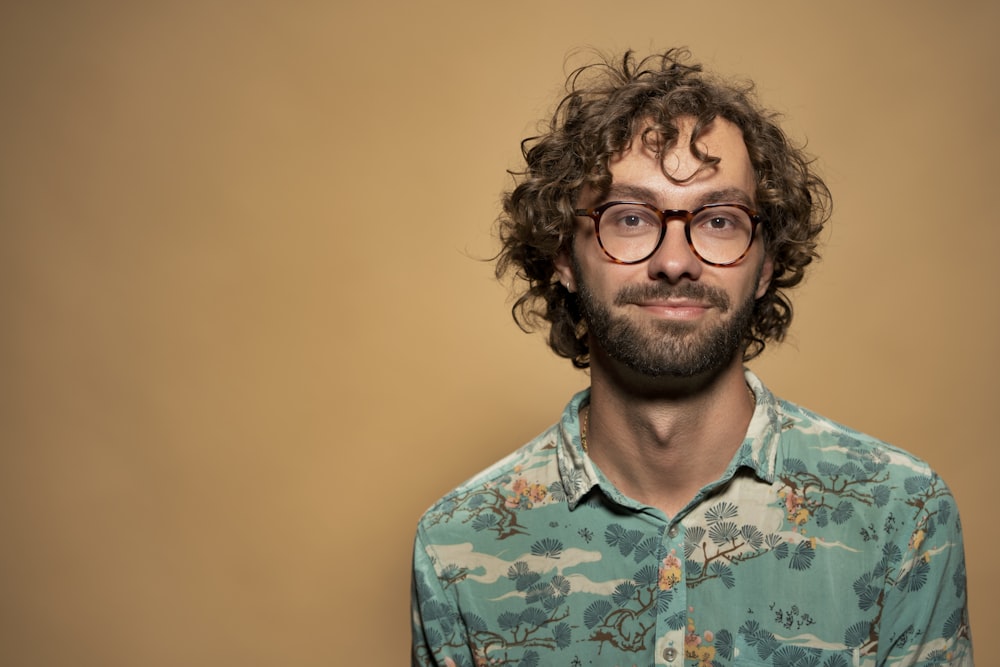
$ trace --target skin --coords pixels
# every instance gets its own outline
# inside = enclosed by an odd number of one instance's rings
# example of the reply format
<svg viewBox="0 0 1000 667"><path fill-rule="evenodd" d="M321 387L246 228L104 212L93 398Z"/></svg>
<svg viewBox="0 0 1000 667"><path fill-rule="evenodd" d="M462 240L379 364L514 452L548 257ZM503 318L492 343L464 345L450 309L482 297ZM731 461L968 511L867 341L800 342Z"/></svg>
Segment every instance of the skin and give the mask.
<svg viewBox="0 0 1000 667"><path fill-rule="evenodd" d="M719 478L742 443L754 408L743 376L742 345L715 367L695 373L644 373L623 362L591 335L591 401L589 406L587 438L590 458L619 489L634 499L674 516L707 484ZM774 266L758 236L745 259L728 267L712 267L700 261L691 251L685 239L683 220L670 220L663 244L649 260L632 266L613 263L599 247L591 219L578 217L573 249L555 261L560 280L573 292L582 285L616 317L627 317L651 344L659 336L672 336L671 345L689 346L732 317L735 307L749 298L760 298L767 290ZM641 199L662 209L690 209L714 201L735 201L753 206L756 180L740 130L730 122L717 118L697 139L704 151L721 159L715 167L704 169L688 148L692 121L683 117L676 122L681 134L676 147L659 156L636 139L608 165L612 175L612 192L604 197L585 191L576 204L585 209L612 199ZM724 309L706 299L677 297L635 299L624 304L614 300L622 286L660 283L678 287L688 281L726 293L731 307Z"/></svg>

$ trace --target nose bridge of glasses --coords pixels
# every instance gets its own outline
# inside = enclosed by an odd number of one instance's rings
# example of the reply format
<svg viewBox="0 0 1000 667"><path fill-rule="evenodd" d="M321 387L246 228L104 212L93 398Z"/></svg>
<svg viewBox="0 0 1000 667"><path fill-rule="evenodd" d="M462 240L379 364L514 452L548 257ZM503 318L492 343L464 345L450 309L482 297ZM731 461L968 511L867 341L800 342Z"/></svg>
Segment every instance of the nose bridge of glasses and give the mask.
<svg viewBox="0 0 1000 667"><path fill-rule="evenodd" d="M693 254L697 257L699 256L692 243L691 234L691 222L694 216L690 211L675 209L661 210L662 228L659 242L651 254L657 254L666 251L671 254L679 251L685 254ZM671 225L671 221L676 221L681 224ZM671 228L676 230L672 233Z"/></svg>
<svg viewBox="0 0 1000 667"><path fill-rule="evenodd" d="M666 209L659 212L662 220L664 224L672 220L677 219L682 220L685 224L689 224L697 211L691 211L679 209Z"/></svg>
<svg viewBox="0 0 1000 667"><path fill-rule="evenodd" d="M691 211L680 209L667 209L659 211L661 219L662 227L659 245L653 252L655 253L661 250L664 246L668 245L667 238L670 234L670 222L676 220L683 223L682 231L684 244L682 244L685 249L689 251L694 251L691 235L691 223L697 211Z"/></svg>

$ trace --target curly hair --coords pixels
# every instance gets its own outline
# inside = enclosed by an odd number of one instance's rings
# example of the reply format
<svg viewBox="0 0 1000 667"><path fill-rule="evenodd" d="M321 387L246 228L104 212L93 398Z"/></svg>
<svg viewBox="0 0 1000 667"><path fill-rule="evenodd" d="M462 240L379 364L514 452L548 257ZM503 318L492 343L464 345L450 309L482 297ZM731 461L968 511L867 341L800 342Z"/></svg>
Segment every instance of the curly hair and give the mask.
<svg viewBox="0 0 1000 667"><path fill-rule="evenodd" d="M768 341L782 341L792 320L792 307L785 291L802 282L806 267L817 256L817 238L830 215L830 191L812 169L812 159L791 143L777 123L778 115L757 105L753 84L727 82L707 74L699 64L691 63L687 49L673 49L640 59L630 50L616 63L607 58L573 71L566 81L566 91L544 133L521 141L524 171L511 171L516 186L504 194L498 223L501 246L495 270L498 280L511 273L528 284L512 306L513 319L527 332L544 322L549 322L548 344L557 354L570 359L577 368L589 367L588 333L577 297L558 281L554 259L570 249L575 227L574 207L583 187L605 194L612 184L608 161L625 149L641 129L640 141L659 153L674 147L679 135L676 118L694 118L689 148L705 169L719 160L703 152L695 141L715 118L727 119L741 129L756 179L757 210L767 221L761 228L766 250L775 265L768 292L757 300L745 342L744 360L759 356Z"/></svg>

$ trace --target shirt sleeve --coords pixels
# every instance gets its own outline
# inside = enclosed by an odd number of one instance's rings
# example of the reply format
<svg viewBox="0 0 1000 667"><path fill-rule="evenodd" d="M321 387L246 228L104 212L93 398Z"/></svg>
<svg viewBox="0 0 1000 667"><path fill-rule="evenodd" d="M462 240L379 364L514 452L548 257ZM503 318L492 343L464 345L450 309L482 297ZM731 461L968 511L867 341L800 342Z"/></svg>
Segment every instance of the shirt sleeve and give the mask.
<svg viewBox="0 0 1000 667"><path fill-rule="evenodd" d="M472 667L474 663L469 650L465 627L453 598L446 589L432 558L428 555L425 535L418 529L414 544L413 568L411 598L412 632L412 667Z"/></svg>
<svg viewBox="0 0 1000 667"><path fill-rule="evenodd" d="M882 569L886 577L884 591L885 600L879 634L879 665L947 665L951 667L972 667L973 663L967 604L966 569L960 517L952 493L938 476L933 474L926 478L915 477L905 480L909 518L895 548L883 551Z"/></svg>

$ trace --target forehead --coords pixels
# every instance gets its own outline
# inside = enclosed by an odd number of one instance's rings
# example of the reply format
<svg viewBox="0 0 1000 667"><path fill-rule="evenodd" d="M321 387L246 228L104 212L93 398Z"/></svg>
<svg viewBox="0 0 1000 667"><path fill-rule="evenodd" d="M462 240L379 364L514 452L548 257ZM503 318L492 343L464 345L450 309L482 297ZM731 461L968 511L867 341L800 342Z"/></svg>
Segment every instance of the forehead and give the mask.
<svg viewBox="0 0 1000 667"><path fill-rule="evenodd" d="M679 135L676 144L661 154L641 141L641 130L633 138L628 147L609 162L612 179L610 196L616 191L645 192L657 201L649 202L667 208L683 208L696 201L701 203L704 196L716 192L742 193L742 198L753 204L755 189L755 180L752 166L742 133L736 125L724 119L717 119L707 126L694 141L700 152L718 160L715 164L706 163L697 158L690 149L691 134L694 123L693 119L682 118L677 121Z"/></svg>

